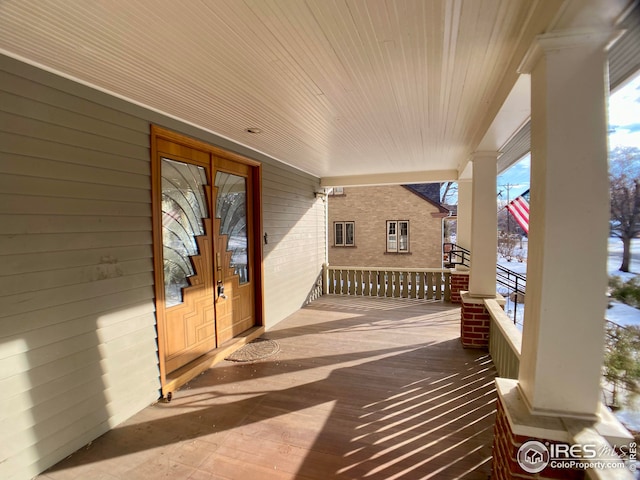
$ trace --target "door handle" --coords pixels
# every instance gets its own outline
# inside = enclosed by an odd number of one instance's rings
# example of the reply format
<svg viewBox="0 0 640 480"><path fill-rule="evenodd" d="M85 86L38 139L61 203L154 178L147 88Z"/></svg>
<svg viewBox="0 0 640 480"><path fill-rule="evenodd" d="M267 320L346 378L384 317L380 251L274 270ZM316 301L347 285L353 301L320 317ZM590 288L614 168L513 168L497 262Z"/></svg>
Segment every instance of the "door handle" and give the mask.
<svg viewBox="0 0 640 480"><path fill-rule="evenodd" d="M217 280L217 292L218 298L226 299L227 298L224 292L224 269L221 262L221 252L216 252L216 260Z"/></svg>
<svg viewBox="0 0 640 480"><path fill-rule="evenodd" d="M218 298L226 299L227 298L224 292L224 285L222 281L218 281L217 284L217 292Z"/></svg>

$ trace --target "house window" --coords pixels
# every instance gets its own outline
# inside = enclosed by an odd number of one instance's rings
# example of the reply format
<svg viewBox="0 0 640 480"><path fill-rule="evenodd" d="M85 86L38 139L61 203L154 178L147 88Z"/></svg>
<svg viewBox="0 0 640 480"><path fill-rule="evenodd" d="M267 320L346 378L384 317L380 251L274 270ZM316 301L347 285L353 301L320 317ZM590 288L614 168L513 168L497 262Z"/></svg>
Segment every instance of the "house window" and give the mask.
<svg viewBox="0 0 640 480"><path fill-rule="evenodd" d="M355 246L355 222L334 222L334 246Z"/></svg>
<svg viewBox="0 0 640 480"><path fill-rule="evenodd" d="M387 252L402 253L407 253L409 250L409 221L400 221L394 220L392 221L387 221L386 224Z"/></svg>
<svg viewBox="0 0 640 480"><path fill-rule="evenodd" d="M333 187L330 192L329 195L332 196L337 196L344 195L344 188L342 187Z"/></svg>

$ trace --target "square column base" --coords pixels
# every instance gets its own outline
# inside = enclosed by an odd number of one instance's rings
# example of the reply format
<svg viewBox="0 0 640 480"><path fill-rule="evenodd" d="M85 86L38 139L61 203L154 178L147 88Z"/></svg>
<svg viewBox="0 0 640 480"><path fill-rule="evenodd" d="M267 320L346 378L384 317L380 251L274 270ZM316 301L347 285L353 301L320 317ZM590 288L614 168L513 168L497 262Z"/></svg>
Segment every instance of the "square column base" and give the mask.
<svg viewBox="0 0 640 480"><path fill-rule="evenodd" d="M492 471L491 480L528 479L559 479L580 480L591 477L586 470L560 465L554 461L565 459L573 445L577 452L583 451L584 460L576 460L580 462L588 462L589 448L593 448L597 456L594 461L622 463L622 461L614 452L628 453L633 444L633 437L603 405L597 423L553 416L531 415L528 411L519 391L517 380L497 378L496 383L498 396L493 448ZM630 469L621 465L622 468L610 468L599 470L599 474L615 475L596 478L633 479Z"/></svg>
<svg viewBox="0 0 640 480"><path fill-rule="evenodd" d="M488 348L489 344L490 326L491 318L489 313L484 304L485 298L475 297L470 296L469 291L461 291L461 341L464 348ZM505 299L500 295L496 295L495 299L503 308L505 304Z"/></svg>

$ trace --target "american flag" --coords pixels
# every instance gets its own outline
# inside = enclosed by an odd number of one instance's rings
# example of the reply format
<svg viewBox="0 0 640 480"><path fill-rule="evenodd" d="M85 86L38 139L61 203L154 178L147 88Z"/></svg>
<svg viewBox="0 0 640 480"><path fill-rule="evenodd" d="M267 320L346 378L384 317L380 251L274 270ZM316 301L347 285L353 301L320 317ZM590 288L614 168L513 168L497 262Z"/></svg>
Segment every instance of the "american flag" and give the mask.
<svg viewBox="0 0 640 480"><path fill-rule="evenodd" d="M507 205L507 209L513 216L522 229L528 234L529 230L529 202L530 190L528 190Z"/></svg>

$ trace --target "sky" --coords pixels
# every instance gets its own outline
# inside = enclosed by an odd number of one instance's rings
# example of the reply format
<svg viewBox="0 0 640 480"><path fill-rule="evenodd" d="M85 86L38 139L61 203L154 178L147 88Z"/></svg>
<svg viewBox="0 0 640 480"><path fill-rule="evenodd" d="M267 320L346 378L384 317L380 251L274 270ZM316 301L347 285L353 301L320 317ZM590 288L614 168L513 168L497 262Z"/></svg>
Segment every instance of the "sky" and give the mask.
<svg viewBox="0 0 640 480"><path fill-rule="evenodd" d="M635 78L612 94L609 99L609 139L610 149L620 146L628 146L640 148L640 73ZM506 200L508 188L510 199L514 199L529 188L531 158L529 154L498 176L497 183L498 192L502 191L502 199Z"/></svg>

